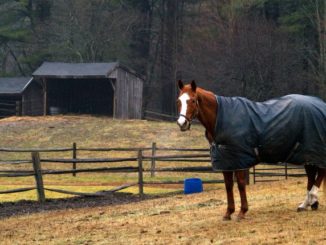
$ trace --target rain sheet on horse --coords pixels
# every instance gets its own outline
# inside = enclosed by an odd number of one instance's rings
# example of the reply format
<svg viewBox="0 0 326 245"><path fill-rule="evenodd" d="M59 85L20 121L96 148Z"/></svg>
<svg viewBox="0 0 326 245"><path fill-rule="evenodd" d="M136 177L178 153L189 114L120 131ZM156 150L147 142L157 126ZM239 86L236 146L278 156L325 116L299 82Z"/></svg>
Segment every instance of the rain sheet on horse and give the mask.
<svg viewBox="0 0 326 245"><path fill-rule="evenodd" d="M211 157L214 170L234 170L247 169L253 166L259 162L272 163L283 162L305 164L312 164L326 169L326 103L320 99L315 97L299 95L288 95L283 97L262 102L253 102L247 99L240 97L229 97L217 96L218 106L218 113L215 130L215 138L211 148Z"/></svg>

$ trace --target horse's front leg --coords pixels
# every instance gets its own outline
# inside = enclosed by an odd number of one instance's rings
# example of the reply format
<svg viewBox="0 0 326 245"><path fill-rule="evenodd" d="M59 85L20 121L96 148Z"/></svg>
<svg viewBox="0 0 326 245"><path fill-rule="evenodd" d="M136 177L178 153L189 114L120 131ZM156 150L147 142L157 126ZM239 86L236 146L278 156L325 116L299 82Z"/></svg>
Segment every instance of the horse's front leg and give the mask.
<svg viewBox="0 0 326 245"><path fill-rule="evenodd" d="M240 211L238 215L238 219L240 220L245 218L245 214L248 210L248 205L246 193L246 170L238 170L240 171L235 171L235 173L237 180L238 187L240 195L241 203L241 207Z"/></svg>
<svg viewBox="0 0 326 245"><path fill-rule="evenodd" d="M233 172L231 171L229 172L223 172L224 179L227 195L227 210L224 216L223 215L223 220L231 220L231 216L233 212L234 214L235 208L234 198L233 191L233 184L234 186L233 177Z"/></svg>

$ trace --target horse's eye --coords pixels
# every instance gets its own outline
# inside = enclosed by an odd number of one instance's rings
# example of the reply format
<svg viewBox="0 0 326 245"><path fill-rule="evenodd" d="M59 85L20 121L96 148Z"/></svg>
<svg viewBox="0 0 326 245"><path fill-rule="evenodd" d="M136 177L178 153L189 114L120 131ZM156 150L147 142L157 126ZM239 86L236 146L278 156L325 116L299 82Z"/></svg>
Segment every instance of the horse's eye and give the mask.
<svg viewBox="0 0 326 245"><path fill-rule="evenodd" d="M192 102L193 103L197 102L193 99Z"/></svg>

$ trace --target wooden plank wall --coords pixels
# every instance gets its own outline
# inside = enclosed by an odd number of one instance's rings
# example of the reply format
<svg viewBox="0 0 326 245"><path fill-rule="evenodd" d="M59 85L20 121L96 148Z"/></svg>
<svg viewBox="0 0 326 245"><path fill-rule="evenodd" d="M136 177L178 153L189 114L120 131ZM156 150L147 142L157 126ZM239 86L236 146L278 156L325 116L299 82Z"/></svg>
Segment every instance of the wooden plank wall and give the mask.
<svg viewBox="0 0 326 245"><path fill-rule="evenodd" d="M115 110L116 110L115 114L116 118L127 119L142 119L142 105L143 85L143 81L136 76L120 68L117 68L117 72L115 96L116 101Z"/></svg>
<svg viewBox="0 0 326 245"><path fill-rule="evenodd" d="M22 115L38 116L43 114L43 92L42 88L39 84L33 83L24 91L22 98Z"/></svg>
<svg viewBox="0 0 326 245"><path fill-rule="evenodd" d="M20 96L16 96L12 95L14 96L0 96L0 118L2 118L10 116L15 116L17 112L17 101L19 102L21 101L21 97Z"/></svg>

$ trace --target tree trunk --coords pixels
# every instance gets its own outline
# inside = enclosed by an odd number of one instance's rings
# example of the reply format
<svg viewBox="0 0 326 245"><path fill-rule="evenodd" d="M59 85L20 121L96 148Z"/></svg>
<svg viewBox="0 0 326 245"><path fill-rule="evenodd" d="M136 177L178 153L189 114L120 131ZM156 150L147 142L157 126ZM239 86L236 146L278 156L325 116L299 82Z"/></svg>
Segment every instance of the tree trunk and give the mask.
<svg viewBox="0 0 326 245"><path fill-rule="evenodd" d="M177 38L176 39L177 31L177 19L179 0L165 0L165 9L166 7L165 16L165 20L162 24L164 27L163 35L164 34L162 46L163 46L162 60L161 69L161 73L162 95L162 109L163 113L170 114L175 114L176 108L175 109L176 86L176 74Z"/></svg>

